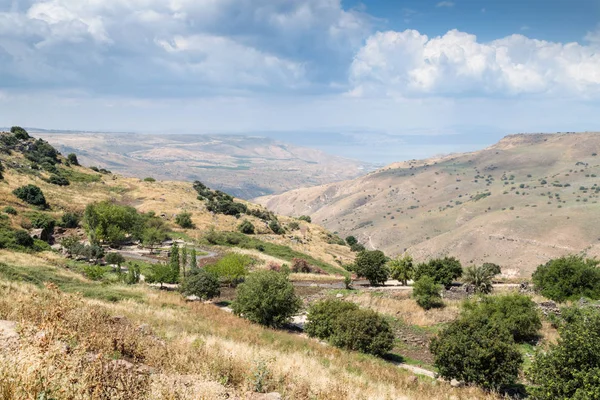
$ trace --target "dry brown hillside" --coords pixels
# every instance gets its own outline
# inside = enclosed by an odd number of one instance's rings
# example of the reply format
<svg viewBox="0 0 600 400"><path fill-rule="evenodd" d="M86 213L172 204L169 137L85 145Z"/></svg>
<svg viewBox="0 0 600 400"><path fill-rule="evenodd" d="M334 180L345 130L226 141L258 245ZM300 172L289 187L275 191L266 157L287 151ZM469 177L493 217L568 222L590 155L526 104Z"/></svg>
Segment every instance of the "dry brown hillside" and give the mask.
<svg viewBox="0 0 600 400"><path fill-rule="evenodd" d="M354 235L369 248L379 248L392 255L407 251L419 260L447 254L459 257L463 263L495 262L503 266L503 271L510 276L527 276L541 263L566 253L581 253L591 256L600 256L600 205L598 201L600 190L600 133L565 133L561 134L522 134L508 136L495 145L473 153L455 154L439 158L396 163L357 179L316 187L291 191L283 194L256 199L277 213L288 215L311 214L313 221L343 235Z"/></svg>

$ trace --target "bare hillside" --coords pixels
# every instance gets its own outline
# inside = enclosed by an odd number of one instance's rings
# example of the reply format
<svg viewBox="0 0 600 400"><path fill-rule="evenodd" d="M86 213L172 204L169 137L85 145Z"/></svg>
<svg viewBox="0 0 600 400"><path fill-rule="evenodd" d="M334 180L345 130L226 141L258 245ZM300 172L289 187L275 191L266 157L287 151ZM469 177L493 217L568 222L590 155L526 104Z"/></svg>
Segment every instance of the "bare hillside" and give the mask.
<svg viewBox="0 0 600 400"><path fill-rule="evenodd" d="M35 136L45 139L65 154L75 152L85 165L95 165L129 176L142 178L150 176L160 180L170 180L187 181L200 180L212 187L244 199L275 193L281 193L292 189L317 185L354 178L370 170L371 166L365 163L334 156L316 150L279 142L268 138L230 135L163 135L59 132L33 132Z"/></svg>
<svg viewBox="0 0 600 400"><path fill-rule="evenodd" d="M465 263L495 262L502 265L506 275L527 276L540 264L553 257L568 253L584 253L590 256L600 256L600 206L597 201L600 190L600 133L566 133L562 134L524 134L508 136L495 145L477 152L452 155L440 158L396 163L357 179L305 189L300 189L256 200L277 212L286 215L311 215L313 220L343 235L355 235L366 247L382 249L391 255L407 251L420 260L446 254L457 256Z"/></svg>

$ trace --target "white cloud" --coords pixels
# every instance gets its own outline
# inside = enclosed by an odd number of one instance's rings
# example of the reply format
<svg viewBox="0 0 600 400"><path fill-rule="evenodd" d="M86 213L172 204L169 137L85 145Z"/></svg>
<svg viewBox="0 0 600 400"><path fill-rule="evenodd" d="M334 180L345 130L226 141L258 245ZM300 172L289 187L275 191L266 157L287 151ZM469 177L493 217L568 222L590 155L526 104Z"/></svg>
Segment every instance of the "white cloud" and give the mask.
<svg viewBox="0 0 600 400"><path fill-rule="evenodd" d="M418 96L429 95L499 95L543 94L554 96L565 96L594 97L600 94L600 52L596 47L570 43L564 44L531 39L521 35L513 35L487 43L480 43L474 35L453 30L440 37L430 38L414 30L407 30L403 32L379 32L371 36L355 57L350 70L350 79L353 85L352 95Z"/></svg>
<svg viewBox="0 0 600 400"><path fill-rule="evenodd" d="M443 7L449 8L454 7L455 3L451 1L441 1L436 4L436 7L440 8Z"/></svg>

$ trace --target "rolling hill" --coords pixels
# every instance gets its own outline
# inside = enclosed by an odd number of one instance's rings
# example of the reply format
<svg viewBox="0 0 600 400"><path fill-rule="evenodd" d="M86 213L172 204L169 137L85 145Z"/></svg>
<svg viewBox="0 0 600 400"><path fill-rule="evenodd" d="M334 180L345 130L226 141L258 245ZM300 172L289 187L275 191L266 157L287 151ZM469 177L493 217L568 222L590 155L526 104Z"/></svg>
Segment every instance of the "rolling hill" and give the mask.
<svg viewBox="0 0 600 400"><path fill-rule="evenodd" d="M226 135L157 135L126 133L53 132L36 130L29 130L37 137L43 138L64 153L76 152L85 165L95 165L129 176L144 178L150 176L160 180L183 181L201 180L213 188L224 191L238 197L247 199L264 195L278 193L297 188L317 185L354 178L373 169L370 164L333 156L320 151L284 143L272 139L254 136Z"/></svg>
<svg viewBox="0 0 600 400"><path fill-rule="evenodd" d="M569 253L580 253L590 256L600 256L600 205L598 201L600 190L600 133L559 133L555 134L521 134L507 136L495 145L479 151L436 158L395 163L356 179L264 197L255 200L278 213L288 215L310 215L314 221L344 236L354 235L369 248L380 248L391 256L407 251L420 261L433 256L454 255L464 263L495 262L502 266L505 275L515 277L530 275L536 266L554 257Z"/></svg>

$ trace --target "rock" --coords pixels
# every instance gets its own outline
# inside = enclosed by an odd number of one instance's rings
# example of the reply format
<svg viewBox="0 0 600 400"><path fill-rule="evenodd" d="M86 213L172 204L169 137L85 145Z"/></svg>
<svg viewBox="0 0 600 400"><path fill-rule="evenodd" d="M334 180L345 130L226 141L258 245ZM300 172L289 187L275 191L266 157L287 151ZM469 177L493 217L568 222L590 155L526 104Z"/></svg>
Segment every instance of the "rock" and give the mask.
<svg viewBox="0 0 600 400"><path fill-rule="evenodd" d="M464 383L459 381L455 379L452 379L450 382L450 384L452 387L459 388L464 386Z"/></svg>
<svg viewBox="0 0 600 400"><path fill-rule="evenodd" d="M0 350L17 346L18 344L19 335L16 330L17 326L16 322L4 320L0 320Z"/></svg>
<svg viewBox="0 0 600 400"><path fill-rule="evenodd" d="M408 378L408 383L410 384L414 384L418 382L418 378L417 377L413 375Z"/></svg>
<svg viewBox="0 0 600 400"><path fill-rule="evenodd" d="M273 392L269 393L265 393L267 394L259 393L253 393L250 398L252 400L281 400L282 398L281 394L280 394L276 392Z"/></svg>
<svg viewBox="0 0 600 400"><path fill-rule="evenodd" d="M336 298L343 298L344 297L343 294L339 293L337 295L336 293Z"/></svg>

